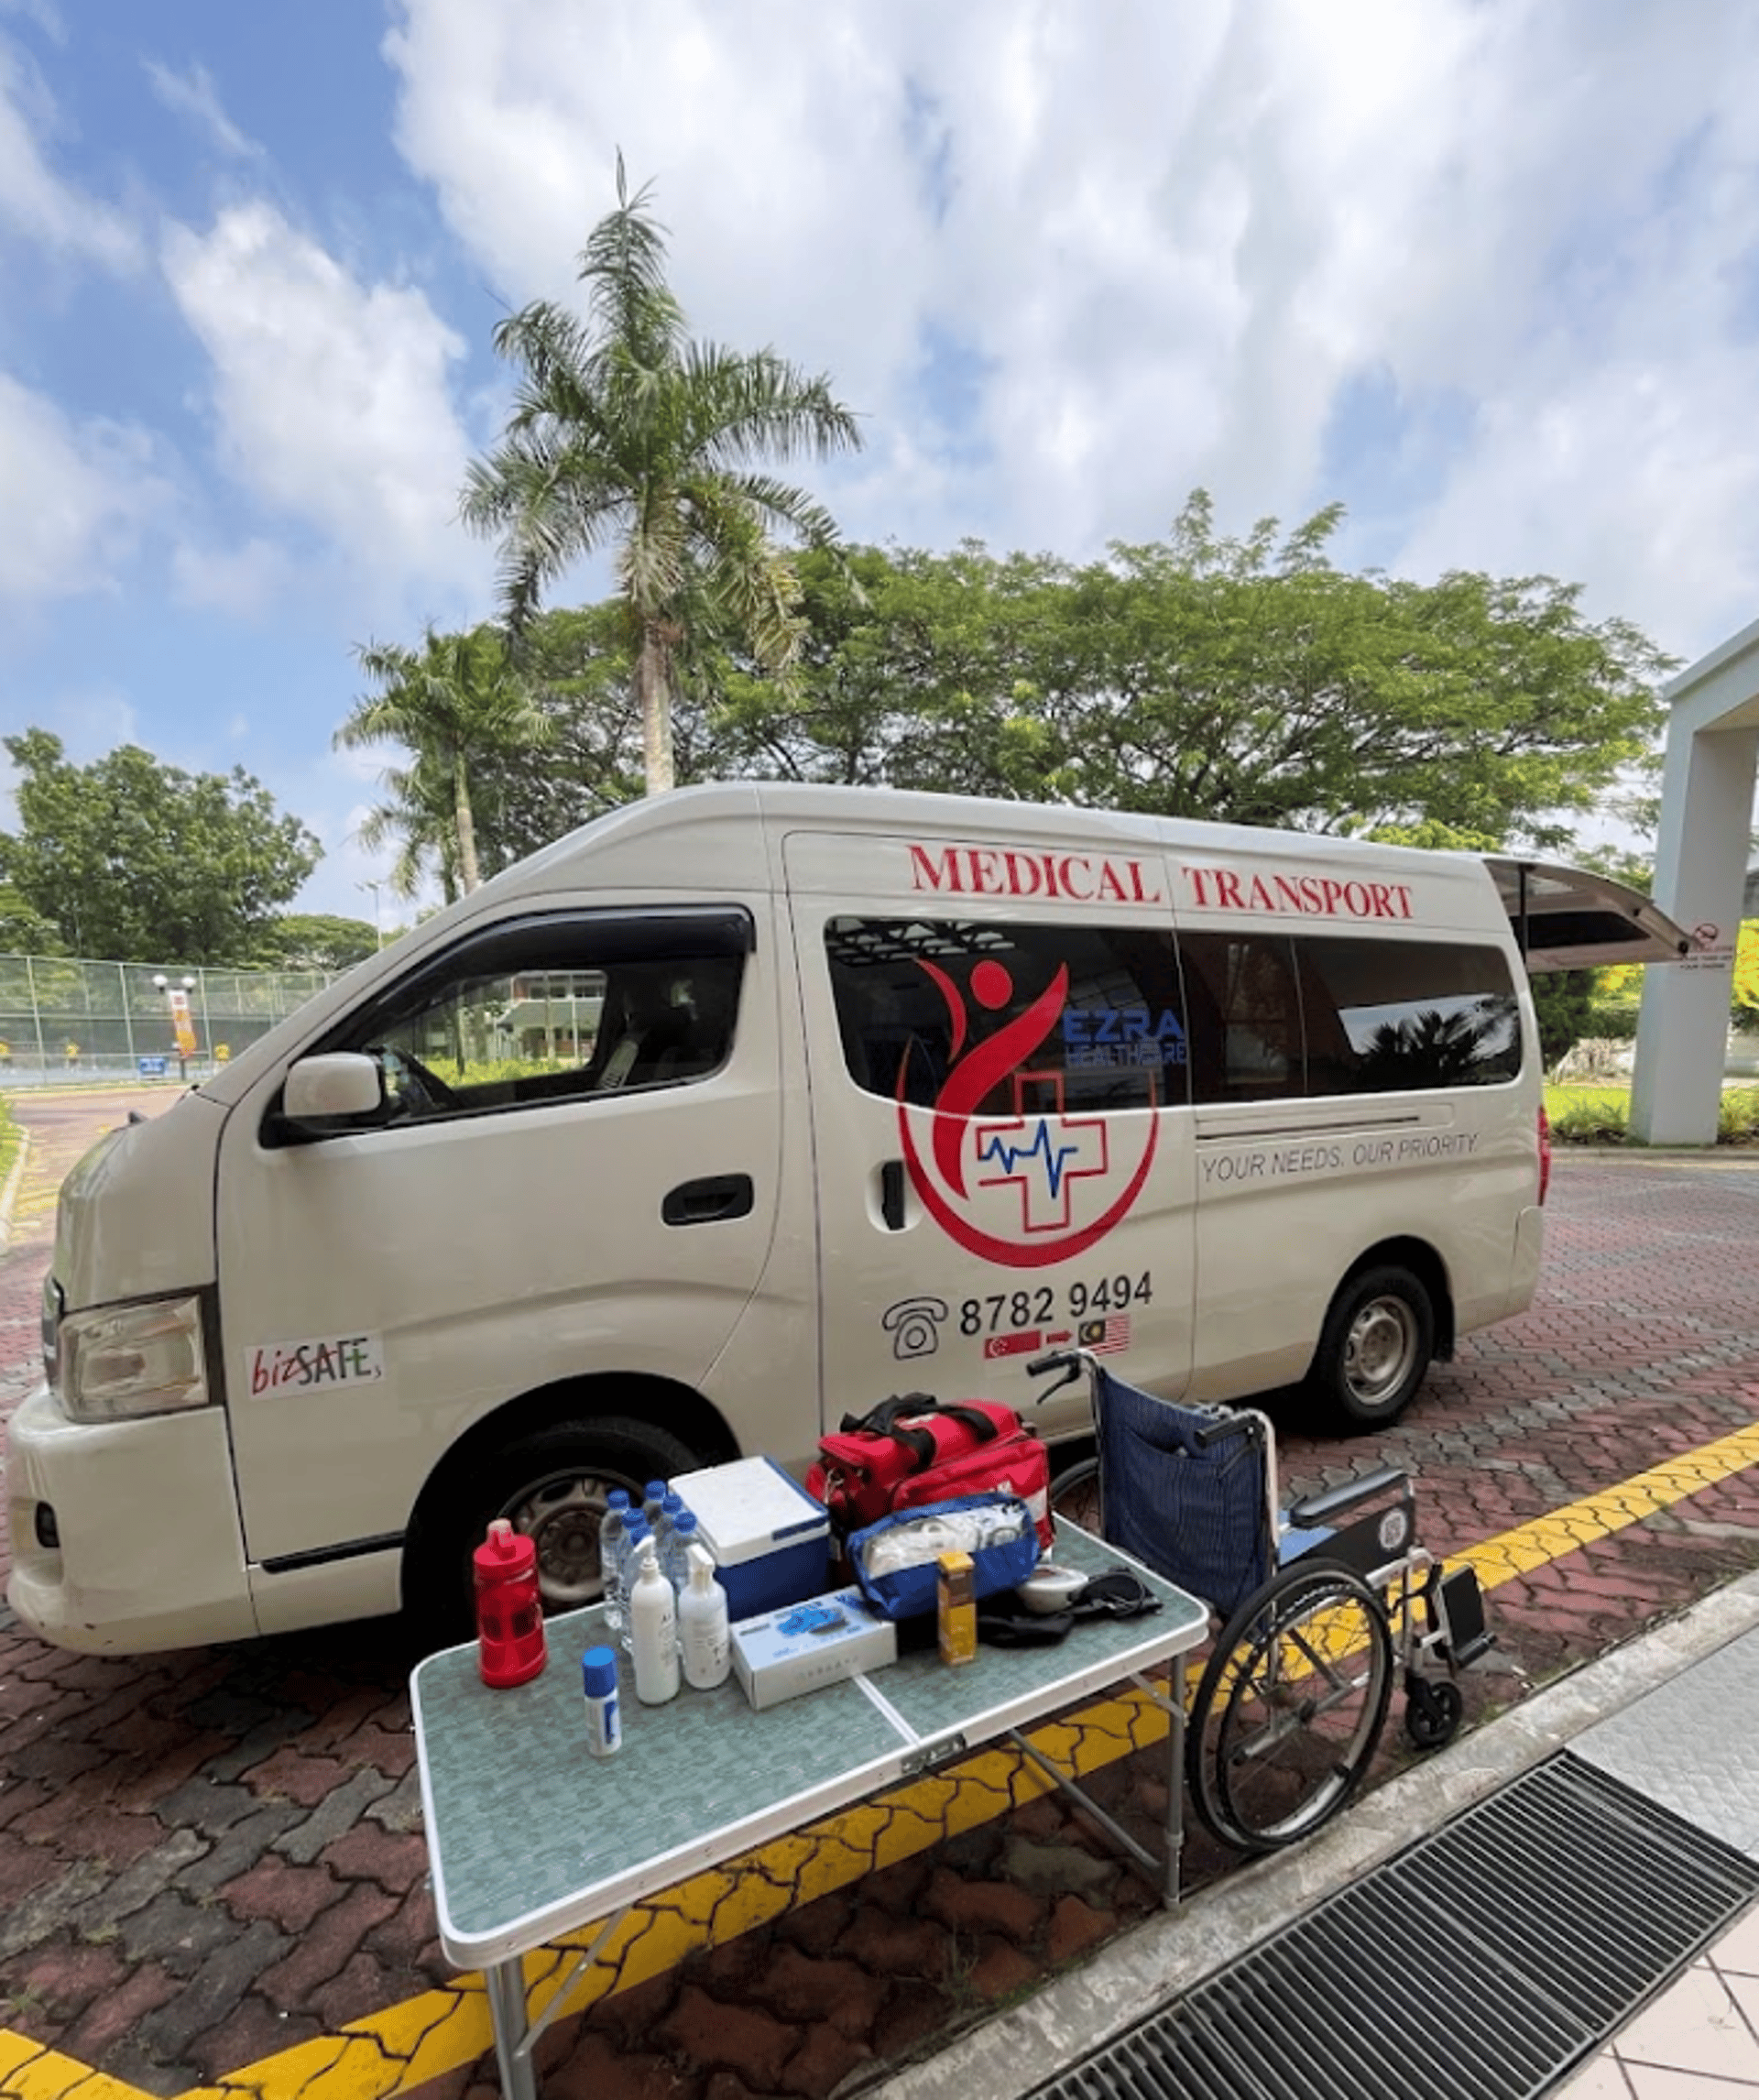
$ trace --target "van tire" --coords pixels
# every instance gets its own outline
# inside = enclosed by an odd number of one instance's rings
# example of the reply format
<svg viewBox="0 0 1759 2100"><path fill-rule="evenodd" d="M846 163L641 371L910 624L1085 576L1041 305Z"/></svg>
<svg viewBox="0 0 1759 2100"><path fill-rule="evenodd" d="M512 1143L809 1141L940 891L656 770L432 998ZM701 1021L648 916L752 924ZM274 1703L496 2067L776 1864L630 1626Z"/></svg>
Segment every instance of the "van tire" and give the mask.
<svg viewBox="0 0 1759 2100"><path fill-rule="evenodd" d="M1307 1394L1339 1427L1351 1434L1388 1427L1398 1419L1422 1383L1433 1356L1436 1327L1434 1305L1427 1286L1409 1269L1391 1264L1372 1267L1348 1280L1330 1307L1306 1384Z"/></svg>
<svg viewBox="0 0 1759 2100"><path fill-rule="evenodd" d="M625 1487L639 1505L646 1482L695 1471L703 1460L671 1432L638 1419L609 1416L553 1424L483 1455L448 1484L411 1527L406 1564L405 1609L424 1642L468 1638L474 1620L472 1554L494 1519L505 1516L539 1541L539 1573L546 1613L579 1608L599 1598L596 1523L611 1488Z"/></svg>

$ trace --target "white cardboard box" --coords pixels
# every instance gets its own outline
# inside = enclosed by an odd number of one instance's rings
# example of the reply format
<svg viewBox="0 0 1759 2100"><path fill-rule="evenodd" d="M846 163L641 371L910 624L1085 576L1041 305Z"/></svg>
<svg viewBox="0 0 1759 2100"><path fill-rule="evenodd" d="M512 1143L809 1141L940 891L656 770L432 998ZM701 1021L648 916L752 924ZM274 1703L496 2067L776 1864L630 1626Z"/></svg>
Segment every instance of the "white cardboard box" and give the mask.
<svg viewBox="0 0 1759 2100"><path fill-rule="evenodd" d="M858 1589L851 1586L736 1623L730 1631L735 1672L753 1708L761 1711L804 1693L895 1661L897 1653L896 1626L872 1611Z"/></svg>

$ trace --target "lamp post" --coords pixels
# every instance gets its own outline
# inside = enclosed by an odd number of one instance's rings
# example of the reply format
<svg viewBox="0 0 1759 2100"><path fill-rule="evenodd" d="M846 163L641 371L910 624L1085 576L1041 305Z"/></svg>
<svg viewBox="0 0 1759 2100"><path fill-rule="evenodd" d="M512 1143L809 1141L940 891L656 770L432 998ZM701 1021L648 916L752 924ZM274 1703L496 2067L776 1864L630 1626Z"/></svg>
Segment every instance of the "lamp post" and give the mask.
<svg viewBox="0 0 1759 2100"><path fill-rule="evenodd" d="M364 891L370 891L374 897L376 947L380 951L383 946L383 934L379 898L380 890L385 886L382 880L365 880L356 883L356 888Z"/></svg>
<svg viewBox="0 0 1759 2100"><path fill-rule="evenodd" d="M152 979L154 986L167 996L180 1068L180 1080L187 1080L187 1061L196 1047L193 1022L191 1014L189 995L198 982L193 975L184 974L175 985L165 974L155 974Z"/></svg>

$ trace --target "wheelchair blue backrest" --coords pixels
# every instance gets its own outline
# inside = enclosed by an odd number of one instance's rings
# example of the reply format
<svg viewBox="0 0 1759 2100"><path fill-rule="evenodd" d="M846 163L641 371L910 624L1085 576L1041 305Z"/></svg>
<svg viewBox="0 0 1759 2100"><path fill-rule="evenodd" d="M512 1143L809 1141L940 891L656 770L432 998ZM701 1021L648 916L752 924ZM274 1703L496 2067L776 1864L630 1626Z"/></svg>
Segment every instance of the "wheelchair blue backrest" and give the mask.
<svg viewBox="0 0 1759 2100"><path fill-rule="evenodd" d="M1226 1615L1273 1571L1274 1552L1268 1490L1268 1458L1263 1426L1256 1415L1188 1407L1158 1399L1098 1369L1093 1395L1105 1538Z"/></svg>

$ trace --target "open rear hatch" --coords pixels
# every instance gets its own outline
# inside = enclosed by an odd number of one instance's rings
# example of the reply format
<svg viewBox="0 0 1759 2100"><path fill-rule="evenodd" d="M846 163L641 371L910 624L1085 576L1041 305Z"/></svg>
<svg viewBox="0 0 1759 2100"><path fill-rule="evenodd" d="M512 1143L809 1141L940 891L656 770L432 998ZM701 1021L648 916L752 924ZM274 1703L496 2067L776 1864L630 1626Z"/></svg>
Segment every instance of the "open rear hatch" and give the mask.
<svg viewBox="0 0 1759 2100"><path fill-rule="evenodd" d="M1495 878L1530 974L1613 964L1675 961L1690 950L1690 937L1650 900L1636 890L1594 871L1563 864L1486 855L1483 859Z"/></svg>

